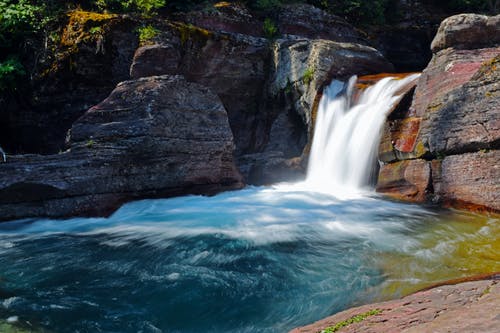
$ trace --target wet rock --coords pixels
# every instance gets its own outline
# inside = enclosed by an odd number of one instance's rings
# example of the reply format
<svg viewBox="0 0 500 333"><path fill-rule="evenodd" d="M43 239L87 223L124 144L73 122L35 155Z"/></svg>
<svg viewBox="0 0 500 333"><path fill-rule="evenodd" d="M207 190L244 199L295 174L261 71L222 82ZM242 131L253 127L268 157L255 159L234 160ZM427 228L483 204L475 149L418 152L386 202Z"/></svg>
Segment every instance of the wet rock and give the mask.
<svg viewBox="0 0 500 333"><path fill-rule="evenodd" d="M432 289L415 293L401 299L361 306L344 311L310 325L292 330L290 333L317 333L328 327L332 326L358 315L377 309L379 313L367 316L360 322L350 324L340 329L339 332L366 333L393 332L418 333L423 332L477 332L492 333L497 332L500 322L498 311L500 304L500 285L497 278L486 280L439 286Z"/></svg>
<svg viewBox="0 0 500 333"><path fill-rule="evenodd" d="M402 161L409 159L423 159L432 161L432 184L429 188L431 193L425 197L417 196L420 200L427 199L459 207L479 208L490 210L498 210L496 193L499 189L493 185L498 182L497 160L492 157L485 160L485 156L494 156L500 145L500 83L500 48L495 38L481 41L481 48L474 48L477 44L463 42L456 34L460 31L478 37L486 31L476 28L488 23L488 29L500 29L500 21L495 17L480 16L471 14L454 16L444 21L434 43L443 47L434 47L435 53L432 60L419 79L411 105L395 119L390 117L385 126L379 157L385 163L397 163L382 166L382 172L396 167ZM388 190L384 183L380 185L379 190L389 193L398 191L397 187ZM481 155L482 151L493 150L492 155ZM479 159L473 163L470 156L475 156ZM468 166L477 162L476 169Z"/></svg>
<svg viewBox="0 0 500 333"><path fill-rule="evenodd" d="M271 95L277 96L281 93L292 94L295 102L294 108L303 119L309 131L309 138L312 138L313 119L324 87L329 84L332 79L346 80L353 75L373 74L379 72L389 72L393 70L393 66L376 50L364 45L349 43L341 43L325 40L279 40L275 42L273 50L275 59L269 91Z"/></svg>
<svg viewBox="0 0 500 333"><path fill-rule="evenodd" d="M217 96L207 88L195 83L187 82L182 76L156 76L120 83L107 99L92 108L73 125L71 132L71 150L57 155L42 156L36 155L13 156L5 163L0 164L0 220L39 216L61 217L80 215L101 215L109 213L125 201L142 198L178 195L193 193L209 194L226 189L233 189L241 186L241 178L234 165L232 153L234 147L225 109Z"/></svg>
<svg viewBox="0 0 500 333"><path fill-rule="evenodd" d="M377 191L395 199L413 202L421 202L425 200L430 193L432 184L431 171L431 167L429 161L419 160L405 160L397 162L382 165L379 173L377 185Z"/></svg>

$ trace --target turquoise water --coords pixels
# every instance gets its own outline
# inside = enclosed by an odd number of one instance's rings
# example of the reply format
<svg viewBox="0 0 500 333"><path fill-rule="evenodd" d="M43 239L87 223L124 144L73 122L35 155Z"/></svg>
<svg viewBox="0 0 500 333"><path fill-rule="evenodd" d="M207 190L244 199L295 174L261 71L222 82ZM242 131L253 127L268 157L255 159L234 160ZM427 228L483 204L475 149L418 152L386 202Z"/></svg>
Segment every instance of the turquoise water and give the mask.
<svg viewBox="0 0 500 333"><path fill-rule="evenodd" d="M385 201L371 193L343 198L293 187L248 188L211 197L191 196L160 200L146 200L127 204L109 218L77 218L63 221L43 219L18 221L0 224L0 319L15 318L16 324L56 332L283 332L299 325L306 324L351 306L379 298L394 282L417 285L435 282L431 276L423 274L421 267L437 267L447 254L458 255L435 245L440 242L442 230L435 226L449 225L450 216L460 216L461 221L477 219L464 214L430 210L419 206ZM483 232L484 243L497 244L495 233L498 220L481 217L481 223L464 231L447 230L450 247ZM442 277L455 277L472 273L451 265ZM403 291L391 289L392 297Z"/></svg>

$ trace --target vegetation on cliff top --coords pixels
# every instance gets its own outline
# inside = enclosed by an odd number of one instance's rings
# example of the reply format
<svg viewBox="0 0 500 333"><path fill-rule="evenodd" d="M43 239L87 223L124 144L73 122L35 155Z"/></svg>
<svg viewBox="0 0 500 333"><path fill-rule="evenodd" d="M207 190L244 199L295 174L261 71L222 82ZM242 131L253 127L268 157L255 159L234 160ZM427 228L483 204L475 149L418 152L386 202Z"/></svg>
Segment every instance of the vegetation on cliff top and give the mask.
<svg viewBox="0 0 500 333"><path fill-rule="evenodd" d="M131 13L148 18L157 14L163 15L171 12L197 9L203 10L219 1L212 0L57 0L0 0L0 92L15 91L26 76L32 77L37 69L37 59L43 56L50 41L56 41L60 39L60 27L68 11L77 9L105 13ZM399 0L374 0L370 1L350 0L242 0L250 9L274 15L276 8L284 4L297 3L308 3L345 18L355 25L380 24L390 21L393 17L399 15L396 10ZM436 5L447 10L451 13L461 11L497 13L500 6L500 0L445 0ZM270 39L276 35L276 28L270 19L264 27L267 35ZM141 35L145 40L150 38L152 30L143 30ZM429 0L423 0L423 3L433 3Z"/></svg>

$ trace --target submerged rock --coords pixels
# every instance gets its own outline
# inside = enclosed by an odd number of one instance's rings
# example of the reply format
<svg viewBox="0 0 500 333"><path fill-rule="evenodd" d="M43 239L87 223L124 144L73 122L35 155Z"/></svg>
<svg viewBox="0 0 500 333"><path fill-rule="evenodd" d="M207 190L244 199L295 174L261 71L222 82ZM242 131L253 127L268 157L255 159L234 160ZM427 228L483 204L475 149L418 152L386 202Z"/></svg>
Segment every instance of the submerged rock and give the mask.
<svg viewBox="0 0 500 333"><path fill-rule="evenodd" d="M178 195L193 193L210 194L223 190L241 187L241 178L234 165L232 154L234 146L226 112L219 98L207 88L195 83L188 82L181 76L157 76L122 82L107 99L91 109L74 124L71 131L71 150L57 155L42 156L34 155L15 156L0 165L0 220L39 216L60 217L80 215L107 215L125 201L141 198Z"/></svg>

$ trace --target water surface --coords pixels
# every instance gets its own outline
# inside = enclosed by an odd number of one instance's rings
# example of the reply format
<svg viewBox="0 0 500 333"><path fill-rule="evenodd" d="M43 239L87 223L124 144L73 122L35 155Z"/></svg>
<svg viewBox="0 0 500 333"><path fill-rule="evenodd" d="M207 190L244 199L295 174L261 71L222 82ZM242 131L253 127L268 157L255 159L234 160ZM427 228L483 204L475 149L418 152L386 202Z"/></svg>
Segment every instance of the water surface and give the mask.
<svg viewBox="0 0 500 333"><path fill-rule="evenodd" d="M371 194L341 198L296 187L283 187L251 188L210 197L191 196L170 199L137 201L126 205L109 218L58 220L27 220L0 224L0 319L18 316L20 325L26 323L55 332L284 332L296 326L306 324L350 306L382 298L394 297L444 279L500 270L498 219L449 211L434 211L422 207L385 201Z"/></svg>

